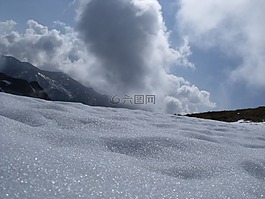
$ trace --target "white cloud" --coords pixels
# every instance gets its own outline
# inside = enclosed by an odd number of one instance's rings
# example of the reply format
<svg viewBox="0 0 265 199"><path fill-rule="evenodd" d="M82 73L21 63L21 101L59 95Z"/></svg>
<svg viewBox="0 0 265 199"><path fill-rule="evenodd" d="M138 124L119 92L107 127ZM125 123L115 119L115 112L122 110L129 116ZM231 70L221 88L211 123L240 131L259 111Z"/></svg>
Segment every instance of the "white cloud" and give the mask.
<svg viewBox="0 0 265 199"><path fill-rule="evenodd" d="M192 55L192 51L191 51L188 37L184 37L184 41L183 45L178 49L180 50L178 50L181 56L179 58L178 63L179 65L188 67L192 69L195 69L195 65L191 62L190 62L188 58L189 58L190 55Z"/></svg>
<svg viewBox="0 0 265 199"><path fill-rule="evenodd" d="M9 32L16 26L16 22L12 20L7 20L9 21L3 21L5 22L0 21L0 33L1 35L5 34Z"/></svg>
<svg viewBox="0 0 265 199"><path fill-rule="evenodd" d="M24 34L14 31L14 23L6 22L0 27L7 31L0 36L0 53L12 55L21 60L30 62L43 69L57 70L61 70L69 74L85 84L90 86L101 92L111 95L120 94L152 94L156 95L156 105L148 107L153 110L162 112L177 113L200 111L206 109L212 108L216 105L210 101L208 92L200 90L181 77L177 77L168 73L169 69L172 65L181 64L190 67L195 67L188 61L188 57L191 53L187 39L184 40L184 44L177 49L170 46L169 37L169 33L164 24L159 3L155 0L144 1L142 0L133 0L129 1L121 0L94 0L84 1L79 2L83 6L78 9L77 24L77 31L60 22L55 23L63 28L63 32L56 29L50 29L32 20L27 23L28 27Z"/></svg>
<svg viewBox="0 0 265 199"><path fill-rule="evenodd" d="M232 1L226 0L207 0L203 1L191 0L180 0L180 10L178 11L177 18L178 24L183 34L187 35L192 43L202 48L208 49L212 47L218 47L226 54L230 56L238 57L242 59L242 63L230 72L230 79L234 81L243 81L252 87L261 88L265 86L265 79L263 74L265 74L265 60L264 56L265 50L265 28L264 24L265 12L265 2L258 0L236 0Z"/></svg>
<svg viewBox="0 0 265 199"><path fill-rule="evenodd" d="M93 61L93 57L88 58L89 53L87 51L82 41L77 38L77 33L71 28L60 22L55 22L56 26L61 26L62 32L56 29L49 30L48 27L42 25L33 20L29 20L27 23L28 27L25 31L25 33L22 33L15 31L15 22L2 22L0 25L1 30L6 32L0 36L0 52L1 54L14 56L22 61L27 61L37 66L42 69L49 70L60 70L82 80L86 78L88 71L84 65L91 65Z"/></svg>

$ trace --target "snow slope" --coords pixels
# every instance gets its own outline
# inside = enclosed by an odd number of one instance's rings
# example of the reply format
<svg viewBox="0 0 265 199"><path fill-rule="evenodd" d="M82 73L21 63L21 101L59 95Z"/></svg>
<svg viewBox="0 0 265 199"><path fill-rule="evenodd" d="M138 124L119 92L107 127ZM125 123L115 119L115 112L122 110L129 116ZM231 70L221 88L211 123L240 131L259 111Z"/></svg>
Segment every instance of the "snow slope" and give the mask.
<svg viewBox="0 0 265 199"><path fill-rule="evenodd" d="M234 198L238 199L249 198L265 198L265 124L259 124L225 123L133 110L93 107L72 103L46 101L0 93L0 198L97 198L175 198Z"/></svg>

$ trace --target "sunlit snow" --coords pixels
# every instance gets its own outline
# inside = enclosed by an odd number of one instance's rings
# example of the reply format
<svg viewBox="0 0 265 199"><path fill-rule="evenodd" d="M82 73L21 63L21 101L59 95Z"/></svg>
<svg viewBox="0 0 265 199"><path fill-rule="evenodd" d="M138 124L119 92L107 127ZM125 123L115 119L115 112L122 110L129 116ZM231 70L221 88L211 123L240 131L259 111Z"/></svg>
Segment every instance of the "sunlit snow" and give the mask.
<svg viewBox="0 0 265 199"><path fill-rule="evenodd" d="M265 198L265 124L237 123L226 123L134 110L92 107L74 103L52 102L0 93L0 190L0 198L70 198L131 198L138 199L153 198L157 199L166 198L210 198L241 198Z"/></svg>

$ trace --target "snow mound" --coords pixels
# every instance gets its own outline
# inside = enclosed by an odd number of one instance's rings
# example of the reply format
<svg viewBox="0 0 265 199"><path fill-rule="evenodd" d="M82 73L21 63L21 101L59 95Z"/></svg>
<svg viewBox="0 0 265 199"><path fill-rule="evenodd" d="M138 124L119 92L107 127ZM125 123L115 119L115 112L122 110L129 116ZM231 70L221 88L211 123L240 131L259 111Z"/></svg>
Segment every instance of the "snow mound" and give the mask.
<svg viewBox="0 0 265 199"><path fill-rule="evenodd" d="M137 110L116 109L110 108L92 107L74 103L54 102L0 93L0 152L0 198L123 198L205 198L265 198L265 124L254 125L247 123L226 123L154 113Z"/></svg>

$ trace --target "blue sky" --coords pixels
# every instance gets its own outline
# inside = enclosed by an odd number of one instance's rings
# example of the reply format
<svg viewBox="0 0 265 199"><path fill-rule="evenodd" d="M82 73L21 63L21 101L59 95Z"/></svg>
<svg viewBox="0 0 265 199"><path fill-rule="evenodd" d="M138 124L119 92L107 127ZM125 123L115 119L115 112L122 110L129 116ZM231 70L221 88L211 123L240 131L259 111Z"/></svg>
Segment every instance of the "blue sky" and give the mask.
<svg viewBox="0 0 265 199"><path fill-rule="evenodd" d="M214 3L209 0L199 3L194 0L158 0L162 7L163 17L168 31L170 31L169 43L172 47L177 49L182 47L184 37L189 39L188 48L184 49L191 54L183 58L195 66L194 68L189 67L184 64L173 62L171 63L170 72L177 77L183 77L186 81L190 82L189 86L195 85L200 90L206 90L210 95L210 100L216 104L215 108L210 106L203 110L222 109L230 109L261 106L265 104L265 78L260 74L265 71L265 67L262 56L265 49L263 42L264 40L258 32L265 33L265 29L261 27L263 17L262 10L265 10L265 4L255 0L252 2L247 0L237 1L232 3L227 0L223 1L218 0ZM49 30L63 28L54 24L54 21L59 21L65 23L64 27L69 26L72 32L68 32L67 37L58 33L57 37L62 37L61 41L70 41L75 32L81 34L88 34L88 31L80 28L82 20L76 16L76 11L83 13L90 9L85 9L78 7L79 0L75 3L71 0L48 0L44 1L28 0L24 1L18 0L0 0L0 21L4 22L8 20L12 20L16 22L15 30L22 34L28 28L27 21L32 20L43 26L47 26ZM70 66L62 71L71 73ZM252 10L253 15L248 13L248 9ZM241 20L243 16L248 16L245 20ZM84 6L90 5L84 1ZM97 58L103 54L96 54ZM82 52L75 56L81 56Z"/></svg>
<svg viewBox="0 0 265 199"><path fill-rule="evenodd" d="M73 0L55 0L57 1L49 0L46 1L32 0L21 1L17 0L8 0L10 1L0 0L0 11L1 21L9 20L12 19L18 23L18 27L21 31L26 28L26 23L29 19L33 19L43 25L51 27L53 26L53 21L60 20L58 21L63 21L73 26L74 22L75 11L73 6L70 6Z"/></svg>

